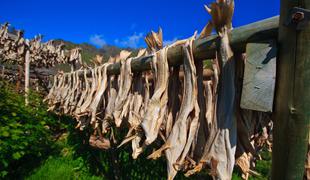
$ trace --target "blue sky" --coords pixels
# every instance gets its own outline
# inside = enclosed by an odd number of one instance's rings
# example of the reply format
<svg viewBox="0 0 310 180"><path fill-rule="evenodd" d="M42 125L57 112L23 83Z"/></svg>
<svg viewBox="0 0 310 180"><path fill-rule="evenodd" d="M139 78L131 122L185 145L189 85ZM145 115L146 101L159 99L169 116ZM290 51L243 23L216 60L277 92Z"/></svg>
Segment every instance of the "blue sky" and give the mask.
<svg viewBox="0 0 310 180"><path fill-rule="evenodd" d="M137 47L146 46L142 38L151 30L157 30L159 26L163 28L164 39L165 43L189 37L193 34L195 30L200 31L209 19L210 17L205 11L203 5L213 2L209 0L158 0L154 1L148 0L132 0L128 1L120 0L30 0L1 0L0 15L0 23L7 21L17 28L25 30L27 38L31 38L38 34L44 35L44 39L47 40L59 38L77 43L87 42L95 45L98 47L107 44L115 45L123 47ZM235 13L233 26L236 27L280 14L279 11L280 0L235 0Z"/></svg>

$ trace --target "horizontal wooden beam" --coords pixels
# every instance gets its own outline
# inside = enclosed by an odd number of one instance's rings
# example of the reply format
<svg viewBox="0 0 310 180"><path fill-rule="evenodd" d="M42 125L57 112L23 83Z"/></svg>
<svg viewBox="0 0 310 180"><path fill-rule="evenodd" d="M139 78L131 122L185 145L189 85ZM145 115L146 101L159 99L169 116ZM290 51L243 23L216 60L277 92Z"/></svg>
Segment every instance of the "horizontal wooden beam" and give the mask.
<svg viewBox="0 0 310 180"><path fill-rule="evenodd" d="M277 39L278 30L279 24L279 16L274 17L270 18L250 24L236 28L230 33L230 42L232 47L235 52L245 52L245 47L248 42L254 42L266 40L271 39ZM211 59L215 57L216 44L219 38L217 35L212 35L203 39L198 39L194 41L194 55L196 60L204 60ZM152 56L143 56L145 57L136 58L132 60L131 65L133 72L140 72L150 70L151 66ZM182 64L182 49L181 45L170 48L168 51L168 61L170 66L176 66ZM120 74L120 63L118 62L108 67L108 74ZM12 39L16 38L16 36L12 34L10 37ZM84 71L79 71L80 75L82 75ZM88 75L91 74L89 70Z"/></svg>
<svg viewBox="0 0 310 180"><path fill-rule="evenodd" d="M245 47L248 42L254 42L271 39L277 39L278 28L279 24L279 16L274 17L270 18L250 24L243 26L237 28L232 31L230 35L230 42L232 47L235 52L245 52ZM215 57L216 44L219 37L216 35L212 35L206 38L195 40L194 45L194 54L196 60L204 60L211 59ZM150 70L151 66L152 56L146 56L132 60L131 64L133 72L138 71L143 71ZM176 46L168 50L168 61L170 66L174 66L182 64L182 51L181 46ZM120 74L120 63L116 63L109 66L108 69L108 74Z"/></svg>

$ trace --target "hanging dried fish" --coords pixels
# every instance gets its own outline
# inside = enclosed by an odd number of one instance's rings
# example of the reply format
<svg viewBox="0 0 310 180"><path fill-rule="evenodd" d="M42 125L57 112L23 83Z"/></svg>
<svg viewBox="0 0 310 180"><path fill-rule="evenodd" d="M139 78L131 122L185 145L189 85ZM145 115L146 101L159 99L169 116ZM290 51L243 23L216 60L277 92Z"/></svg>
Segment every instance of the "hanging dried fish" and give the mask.
<svg viewBox="0 0 310 180"><path fill-rule="evenodd" d="M168 88L169 69L167 57L167 51L167 47L157 52L155 56L153 56L153 61L155 65L154 70L155 68L155 75L156 81L154 93L149 101L146 113L145 114L141 125L145 133L146 138L145 143L147 145L151 144L157 137L159 130L160 127L163 121L167 106L168 98L167 88Z"/></svg>
<svg viewBox="0 0 310 180"><path fill-rule="evenodd" d="M73 116L77 117L81 112L81 107L85 100L88 93L89 93L90 89L89 81L87 77L87 69L84 69L83 76L84 74L84 82L83 80L84 87L78 102L77 105L77 106L74 112L73 111Z"/></svg>
<svg viewBox="0 0 310 180"><path fill-rule="evenodd" d="M120 127L123 119L125 115L124 112L125 111L129 108L128 106L129 101L127 101L128 96L129 92L132 82L132 75L133 77L131 70L131 62L132 58L128 58L131 54L131 53L127 51L123 51L120 53L121 65L119 85L119 89L115 102L115 108L113 114L113 119L114 117L116 127Z"/></svg>
<svg viewBox="0 0 310 180"><path fill-rule="evenodd" d="M55 95L55 91L57 91L57 89L56 89L58 84L59 78L60 80L59 74L56 74L53 78L53 83L52 87L51 87L49 92L47 96L44 98L43 102L48 102L49 105L51 105L52 99L53 99Z"/></svg>
<svg viewBox="0 0 310 180"><path fill-rule="evenodd" d="M64 81L63 80L62 92L59 97L59 108L63 110L66 108L63 106L67 96L70 90L70 88L72 85L72 73L66 73Z"/></svg>
<svg viewBox="0 0 310 180"><path fill-rule="evenodd" d="M107 67L112 63L105 63L105 64L98 68L99 74L98 79L99 83L97 88L96 93L92 102L87 110L91 115L91 124L96 128L98 127L98 123L94 124L96 122L97 116L97 112L98 106L100 101L103 100L103 95L107 87Z"/></svg>
<svg viewBox="0 0 310 180"><path fill-rule="evenodd" d="M81 98L83 91L84 83L86 82L82 81L86 79L84 78L86 77L78 75L81 73L79 72L83 72L83 75L85 71L80 71L77 73L76 74L76 78L78 81L75 88L75 91L70 101L70 105L71 109L70 111L70 115L73 115L76 110L78 106L79 101Z"/></svg>
<svg viewBox="0 0 310 180"><path fill-rule="evenodd" d="M89 92L84 102L81 107L81 111L79 115L77 116L82 116L87 114L87 109L90 105L92 101L98 85L98 68L94 68L96 69L91 69L92 76L91 79L92 77L91 83L91 87Z"/></svg>
<svg viewBox="0 0 310 180"><path fill-rule="evenodd" d="M50 107L48 111L54 110L56 107L57 109L57 107L61 100L61 94L64 87L65 80L66 78L66 74L59 74L58 78L59 78L57 87L54 89L57 89L53 92L55 92L53 97L51 99Z"/></svg>
<svg viewBox="0 0 310 180"><path fill-rule="evenodd" d="M167 139L169 136L171 132L174 122L175 122L178 111L180 109L181 99L180 97L182 92L181 89L181 82L179 78L180 73L179 75L180 67L179 66L175 67L170 68L171 74L169 77L168 94L169 99L168 100L168 108L166 117L165 128L165 138Z"/></svg>
<svg viewBox="0 0 310 180"><path fill-rule="evenodd" d="M63 106L64 108L64 112L65 114L69 114L69 113L74 105L73 102L75 92L78 87L79 83L78 76L78 72L76 71L72 73L73 78L72 85L73 86L71 86L65 101Z"/></svg>
<svg viewBox="0 0 310 180"><path fill-rule="evenodd" d="M191 147L198 129L199 119L200 110L198 100L198 87L196 67L194 61L193 48L193 44L194 38L191 38L184 47L184 53L189 62L189 64L191 68L191 70L187 70L186 68L188 68L186 63L184 63L185 73L189 73L186 71L192 71L191 74L192 82L193 86L193 90L192 94L189 94L193 96L192 103L194 104L194 108L192 111L188 111L190 112L187 122L188 120L189 122L187 134L187 141L183 150L182 154L179 158L175 165L175 168L180 170L183 167L185 159ZM200 76L204 75L200 73L199 79L201 80L204 79ZM187 97L188 93L185 93L185 89L184 91L184 95L182 95ZM187 83L185 87L186 89L188 84ZM190 74L186 74L186 76L189 76ZM195 38L196 34L196 32L194 36ZM189 82L187 80L185 83ZM202 69L202 65L201 63L201 67ZM182 99L185 100L186 98Z"/></svg>
<svg viewBox="0 0 310 180"><path fill-rule="evenodd" d="M118 75L110 75L107 89L108 103L106 107L103 121L102 126L102 134L106 134L108 130L107 130L111 125L114 122L113 115L114 110L115 106L115 101L117 96L118 88ZM119 62L119 57L115 58L110 58L108 62L112 63Z"/></svg>
<svg viewBox="0 0 310 180"><path fill-rule="evenodd" d="M141 121L139 113L142 106L143 100L142 102L143 94L143 79L141 74L139 73L137 74L135 74L133 80L134 84L132 85L132 89L130 95L133 98L129 98L131 101L129 105L129 114L128 118L129 130L125 138L119 146L119 147L135 138L134 134L135 132L134 131L138 129L136 128L139 128Z"/></svg>
<svg viewBox="0 0 310 180"><path fill-rule="evenodd" d="M191 144L190 151L186 154L185 155L183 151L183 160L181 157L176 164L179 168L180 169L184 170L184 171L194 167L203 153L203 147L206 142L208 135L208 127L206 116L206 101L210 100L207 95L209 93L210 95L210 92L205 90L203 73L204 75L203 62L201 61L195 61L196 72L197 76L197 89L198 93L197 100L199 107L199 118L197 123L193 123L190 127L191 129L189 130L193 131L189 137L193 138Z"/></svg>
<svg viewBox="0 0 310 180"><path fill-rule="evenodd" d="M146 109L150 99L151 89L149 81L150 76L150 72L144 72L142 77L143 79L143 95L142 100L143 98L143 103L138 114L132 114L134 115L136 119L136 123L132 123L134 124L135 136L134 134L135 138L132 141L132 151L133 149L132 155L133 159L137 159L138 156L142 153L145 146L145 144L141 144L142 139L144 136L143 130L141 126L142 121L142 117L144 117L145 113L148 110Z"/></svg>
<svg viewBox="0 0 310 180"><path fill-rule="evenodd" d="M228 34L232 28L231 24L234 8L234 0L229 1L223 0L225 1L219 1L211 4L211 8L206 7L207 11L211 14L212 18L211 24L214 26L220 38L217 54L218 66L219 77L218 86L216 89L217 95L215 115L215 122L211 130L212 131L208 141L205 146L204 154L199 163L194 170L187 173L189 175L197 171L200 171L203 166L206 162L210 162L211 166L211 175L220 179L231 179L233 169L235 162L235 156L237 133L235 111L235 63L232 50L229 44L229 38ZM224 87L230 87L228 89Z"/></svg>
<svg viewBox="0 0 310 180"><path fill-rule="evenodd" d="M76 128L80 128L78 129L82 130L87 126L88 126L90 122L89 115L89 111L87 111L88 107L91 105L92 101L97 89L98 83L98 68L94 68L96 69L91 69L92 75L91 87L82 105L81 104L80 112L76 113L76 118L79 123L78 124L76 127Z"/></svg>
<svg viewBox="0 0 310 180"><path fill-rule="evenodd" d="M128 118L129 130L124 140L120 143L119 147L130 141L132 142L132 148L133 152L132 155L134 159L142 152L142 147L140 147L140 143L142 136L141 138L142 133L140 125L142 120L143 115L144 111L142 114L143 109L143 105L144 101L148 101L149 97L149 92L148 85L146 87L145 85L147 82L147 78L145 74L146 73L135 73L133 79L133 83L131 88L130 95L128 95L132 98L128 98L127 101L130 100L129 107L129 113ZM143 50L140 50L136 58L138 58L142 56L146 53L146 49L141 49Z"/></svg>
<svg viewBox="0 0 310 180"><path fill-rule="evenodd" d="M191 39L189 39L183 47L184 55L184 89L182 102L181 107L174 124L171 132L168 138L166 143L158 150L151 154L148 158L156 159L160 156L162 151L165 151L165 153L167 160L168 179L173 179L177 172L175 165L179 159L180 160L179 165L183 163L185 157L188 152L192 142L194 136L195 128L198 122L199 110L197 99L197 90L196 69L194 63L192 48L192 44L196 33Z"/></svg>
<svg viewBox="0 0 310 180"><path fill-rule="evenodd" d="M157 33L153 31L152 31L146 35L148 36L145 37L145 41L148 47L148 49L147 49L149 53L153 53L163 48L163 33L161 28L160 27Z"/></svg>
<svg viewBox="0 0 310 180"><path fill-rule="evenodd" d="M212 86L213 82L208 80L209 81L203 82L203 87L200 87L202 86L198 84L198 92L203 91L203 93L199 93L199 106L201 111L200 113L199 122L199 126L197 130L196 137L193 146L191 157L191 158L196 162L191 164L192 166L197 164L197 163L202 157L204 151L204 147L207 142L209 137L212 135L211 132L211 128L214 123L213 120L215 105L214 103L213 88ZM198 77L199 79L199 74Z"/></svg>

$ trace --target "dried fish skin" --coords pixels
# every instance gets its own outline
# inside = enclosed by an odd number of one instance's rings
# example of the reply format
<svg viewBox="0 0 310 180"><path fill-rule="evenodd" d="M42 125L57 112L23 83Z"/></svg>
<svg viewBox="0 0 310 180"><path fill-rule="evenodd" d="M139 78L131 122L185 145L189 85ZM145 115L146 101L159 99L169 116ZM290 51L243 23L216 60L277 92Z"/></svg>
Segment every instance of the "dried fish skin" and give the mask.
<svg viewBox="0 0 310 180"><path fill-rule="evenodd" d="M181 83L179 76L180 67L178 66L176 67L174 67L170 68L171 74L169 77L168 94L168 108L166 117L165 128L165 137L168 138L170 134L174 123L176 119L177 114L180 108L181 102L180 96L182 92Z"/></svg>
<svg viewBox="0 0 310 180"><path fill-rule="evenodd" d="M215 82L219 82L214 84L215 105L215 114L213 122L215 122L211 127L211 133L205 146L203 156L197 166L192 170L187 173L187 175L200 171L206 163L211 163L211 168L212 176L217 179L231 179L233 169L235 162L235 154L237 143L237 124L235 111L236 106L235 97L236 92L235 81L235 62L233 52L230 46L228 34L232 28L231 25L231 21L234 10L234 0L224 0L211 4L211 9L206 6L206 10L212 15L212 23L220 38L218 43L216 57L214 65L215 73Z"/></svg>
<svg viewBox="0 0 310 180"><path fill-rule="evenodd" d="M125 106L132 83L133 75L131 71L131 62L132 58L128 58L130 59L125 59L121 60L121 69L119 91L116 98L115 103L115 108L113 114L113 115L115 122L116 127L120 127L123 119L124 118L124 114L121 112L127 108L128 108L128 104Z"/></svg>
<svg viewBox="0 0 310 180"><path fill-rule="evenodd" d="M148 158L156 159L161 156L161 152L165 150L165 155L167 159L167 165L168 179L173 179L177 173L178 166L183 164L184 159L188 152L193 140L195 133L195 126L197 125L199 117L199 108L197 98L198 90L196 72L196 68L194 64L194 61L192 49L192 45L196 32L193 37L186 41L186 42L183 46L184 57L183 61L184 69L184 83L183 96L181 104L181 107L174 124L171 132L165 144L159 149L151 154ZM178 160L180 160L179 164L176 164Z"/></svg>
<svg viewBox="0 0 310 180"><path fill-rule="evenodd" d="M165 113L167 109L168 97L168 91L167 93L169 74L169 67L167 57L167 53L168 47L165 47L156 53L156 56L153 56L155 64L156 72L155 70L156 81L154 93L148 103L144 117L141 125L145 133L146 138L145 143L147 145L151 144L157 137L159 132L159 128L160 128L164 118Z"/></svg>
<svg viewBox="0 0 310 180"><path fill-rule="evenodd" d="M98 87L94 96L92 103L87 110L91 115L91 124L93 124L96 122L97 118L97 113L99 102L104 99L103 97L105 90L106 92L107 84L107 67L111 64L109 63L105 63L105 64L98 68L99 72L98 82ZM95 128L97 128L96 126Z"/></svg>

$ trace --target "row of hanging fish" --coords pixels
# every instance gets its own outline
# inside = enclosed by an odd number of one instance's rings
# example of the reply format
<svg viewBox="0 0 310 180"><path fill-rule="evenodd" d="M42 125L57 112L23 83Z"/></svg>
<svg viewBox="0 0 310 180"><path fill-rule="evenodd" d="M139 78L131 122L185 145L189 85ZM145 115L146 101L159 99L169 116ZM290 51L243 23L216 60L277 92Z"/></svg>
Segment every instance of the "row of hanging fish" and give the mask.
<svg viewBox="0 0 310 180"><path fill-rule="evenodd" d="M18 30L14 33L9 32L9 23L4 23L6 24L1 25L0 32L0 59L5 62L10 62L15 64L19 64L23 65L25 62L25 57L27 50L30 55L30 63L38 67L52 67L58 64L62 64L66 63L73 64L79 63L82 64L81 52L81 48L76 48L69 51L64 49L64 44L56 45L55 41L52 40L44 43L42 41L42 36L40 35L35 37L34 39L30 40L24 38L24 31Z"/></svg>
<svg viewBox="0 0 310 180"><path fill-rule="evenodd" d="M205 169L216 179L231 179L234 166L237 165L243 173L243 178L247 179L249 174L258 175L253 169L259 156L258 152L267 145L271 151L270 136L272 124L269 114L241 109L239 105L245 57L242 55L234 54L229 44L229 33L232 28L231 24L234 8L234 2L220 0L205 9L212 15L212 19L203 30L199 38L203 38L211 34L214 28L219 36L219 43L216 58L212 60L213 67L211 81L203 78L204 73L203 62L194 60L193 45L196 38L196 33L188 39L176 42L169 46L163 47L162 31L149 33L145 39L148 46L148 50L141 50L135 58L127 51L122 51L116 58L110 58L107 62L92 69L86 68L68 73L58 73L54 78L54 84L45 100L48 102L51 111L72 115L77 120L77 128L81 130L88 128L92 130L93 134L90 138L89 142L91 146L102 149L110 148L112 143L120 147L130 143L132 148L132 156L134 160L155 142L161 143L161 147L148 156L149 159L156 159L164 155L167 160L168 179L173 179L180 170L188 177ZM144 72L133 72L131 68L132 60L147 55L152 57L152 69ZM170 48L181 45L183 58L181 66L169 67L167 54ZM129 130L121 142L115 141L115 133L119 128ZM109 74L109 68L112 64L120 62L120 75Z"/></svg>

